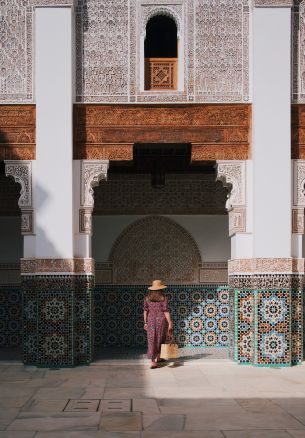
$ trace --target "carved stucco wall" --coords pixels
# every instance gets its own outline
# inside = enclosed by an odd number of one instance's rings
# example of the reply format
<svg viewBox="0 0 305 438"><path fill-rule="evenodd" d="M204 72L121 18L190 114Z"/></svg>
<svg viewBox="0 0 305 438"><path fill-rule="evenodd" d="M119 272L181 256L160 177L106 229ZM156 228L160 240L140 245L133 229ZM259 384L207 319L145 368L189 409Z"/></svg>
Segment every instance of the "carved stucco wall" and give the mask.
<svg viewBox="0 0 305 438"><path fill-rule="evenodd" d="M148 102L152 101L195 102L244 102L249 100L249 17L251 13L251 0L245 0L144 0L140 2L134 0L75 0L76 24L77 102ZM0 8L0 102L23 103L33 102L33 56L35 44L33 34L34 11L37 4L61 4L66 3L61 1L44 2L33 0L1 0ZM139 92L140 37L147 16L159 10L173 11L180 25L179 31L184 40L185 76L184 91L173 93ZM305 0L295 0L293 8L293 102L305 103ZM268 5L281 5L283 1L270 1Z"/></svg>
<svg viewBox="0 0 305 438"><path fill-rule="evenodd" d="M199 283L199 268L201 261L200 253L196 244L191 236L186 230L176 223L168 218L160 216L149 216L139 220L127 227L118 238L112 249L109 260L112 264L113 268L113 284L143 284L150 283L153 278L160 278L164 281L171 284L188 283Z"/></svg>
<svg viewBox="0 0 305 438"><path fill-rule="evenodd" d="M106 0L102 3L98 0L78 0L77 15L77 102L142 102L159 101L180 102L191 101L204 102L209 101L228 102L233 101L240 102L249 100L249 55L249 0L196 0L161 0L157 1L145 0L138 2L134 0ZM145 26L150 16L158 13L171 15L177 23L179 37L184 43L184 91L159 93L140 91L141 36L145 35Z"/></svg>

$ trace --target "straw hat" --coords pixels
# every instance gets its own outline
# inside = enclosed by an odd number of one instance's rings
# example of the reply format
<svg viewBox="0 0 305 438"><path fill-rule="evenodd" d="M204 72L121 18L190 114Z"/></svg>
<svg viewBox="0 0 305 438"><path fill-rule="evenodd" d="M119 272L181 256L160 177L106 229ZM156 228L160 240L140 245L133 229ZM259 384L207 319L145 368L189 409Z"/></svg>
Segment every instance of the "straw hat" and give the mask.
<svg viewBox="0 0 305 438"><path fill-rule="evenodd" d="M152 284L153 285L147 288L150 290L158 290L165 289L167 286L162 283L162 280L154 280Z"/></svg>

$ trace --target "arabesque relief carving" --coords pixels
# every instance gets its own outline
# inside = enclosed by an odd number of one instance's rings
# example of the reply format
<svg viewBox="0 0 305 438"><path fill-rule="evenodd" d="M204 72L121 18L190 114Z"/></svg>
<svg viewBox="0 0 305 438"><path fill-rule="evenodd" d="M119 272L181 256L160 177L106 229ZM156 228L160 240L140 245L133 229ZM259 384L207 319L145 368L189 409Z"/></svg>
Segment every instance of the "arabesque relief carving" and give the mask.
<svg viewBox="0 0 305 438"><path fill-rule="evenodd" d="M35 159L36 141L36 111L34 105L0 105L0 160L31 160Z"/></svg>
<svg viewBox="0 0 305 438"><path fill-rule="evenodd" d="M74 159L83 159L132 160L133 143L193 143L193 161L200 160L231 159L247 159L250 155L250 141L251 105L206 105L179 106L159 105L150 106L130 105L74 105Z"/></svg>

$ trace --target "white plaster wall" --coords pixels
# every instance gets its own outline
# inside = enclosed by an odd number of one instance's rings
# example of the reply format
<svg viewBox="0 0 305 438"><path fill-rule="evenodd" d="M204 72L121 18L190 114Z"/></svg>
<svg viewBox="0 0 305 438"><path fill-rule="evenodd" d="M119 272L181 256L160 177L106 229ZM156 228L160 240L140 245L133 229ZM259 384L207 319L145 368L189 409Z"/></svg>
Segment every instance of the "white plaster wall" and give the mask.
<svg viewBox="0 0 305 438"><path fill-rule="evenodd" d="M290 121L291 103L291 8L255 8L253 16L253 158L253 179L254 207L253 220L254 242L254 257L291 257L291 162L290 158L291 140L291 125Z"/></svg>
<svg viewBox="0 0 305 438"><path fill-rule="evenodd" d="M10 217L0 216L0 263L19 263L21 258L23 257L23 241L21 233L21 217Z"/></svg>
<svg viewBox="0 0 305 438"><path fill-rule="evenodd" d="M73 257L72 164L72 101L73 97L72 82L72 17L71 8L36 8L35 17L35 39L36 43L35 54L35 77L37 124L36 169L33 182L34 205L36 210L36 257L47 258L68 258Z"/></svg>
<svg viewBox="0 0 305 438"><path fill-rule="evenodd" d="M192 216L182 215L167 215L165 216L175 221L189 232L196 242L201 253L202 260L206 262L222 262L227 261L230 257L230 239L228 235L228 219L227 215L222 216L218 215L196 215ZM135 221L145 216L135 215L119 215L115 216L93 216L93 226L92 247L93 257L96 261L101 262L107 261L112 247L115 241L126 227Z"/></svg>

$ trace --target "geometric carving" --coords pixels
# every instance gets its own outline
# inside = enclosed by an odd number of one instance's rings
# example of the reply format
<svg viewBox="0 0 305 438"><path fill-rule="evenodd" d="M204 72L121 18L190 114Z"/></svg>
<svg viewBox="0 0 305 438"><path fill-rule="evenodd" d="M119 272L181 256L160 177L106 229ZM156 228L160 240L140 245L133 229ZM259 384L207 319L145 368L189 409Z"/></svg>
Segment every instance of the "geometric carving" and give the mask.
<svg viewBox="0 0 305 438"><path fill-rule="evenodd" d="M182 227L173 221L163 216L149 216L135 222L126 228L118 238L111 251L109 259L113 266L113 284L148 284L152 278L158 277L171 284L194 283L199 283L199 265L201 261L200 253L194 240L188 232Z"/></svg>
<svg viewBox="0 0 305 438"><path fill-rule="evenodd" d="M17 161L5 160L5 172L6 176L14 178L15 182L19 183L21 187L20 196L18 202L22 214L21 221L21 230L22 234L33 234L34 232L33 216L32 199L32 165L31 161Z"/></svg>
<svg viewBox="0 0 305 438"><path fill-rule="evenodd" d="M81 160L81 173L80 177L81 183L81 198L80 202L79 223L79 233L91 234L92 230L92 213L94 205L94 193L93 188L99 185L99 181L107 179L107 173L109 165L109 160Z"/></svg>
<svg viewBox="0 0 305 438"><path fill-rule="evenodd" d="M251 117L251 105L246 104L214 105L165 106L157 104L153 106L145 105L97 105L74 105L74 159L93 159L132 160L133 143L192 143L194 150L192 157L193 161L200 160L231 159L244 159L249 158L249 152ZM106 155L108 149L110 155Z"/></svg>
<svg viewBox="0 0 305 438"><path fill-rule="evenodd" d="M246 232L246 172L245 161L235 162L237 161L231 162L217 161L217 180L221 181L225 187L229 188L228 198L226 203L226 207L229 212L229 235L231 236L237 233Z"/></svg>

